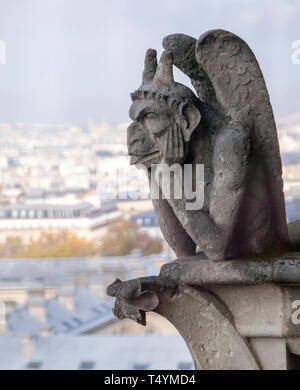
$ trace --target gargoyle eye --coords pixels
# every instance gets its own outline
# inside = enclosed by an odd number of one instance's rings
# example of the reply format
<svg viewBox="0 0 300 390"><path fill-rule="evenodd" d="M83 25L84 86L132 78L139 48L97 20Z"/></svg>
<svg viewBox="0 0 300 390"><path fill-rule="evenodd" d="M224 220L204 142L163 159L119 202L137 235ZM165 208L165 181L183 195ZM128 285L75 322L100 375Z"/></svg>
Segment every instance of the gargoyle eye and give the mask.
<svg viewBox="0 0 300 390"><path fill-rule="evenodd" d="M143 121L147 128L152 129L156 128L158 121L159 117L156 114L152 113L146 113L143 117Z"/></svg>
<svg viewBox="0 0 300 390"><path fill-rule="evenodd" d="M149 112L151 113L146 113L144 116L144 118L149 119L156 119L157 117L158 116L154 113L153 113Z"/></svg>

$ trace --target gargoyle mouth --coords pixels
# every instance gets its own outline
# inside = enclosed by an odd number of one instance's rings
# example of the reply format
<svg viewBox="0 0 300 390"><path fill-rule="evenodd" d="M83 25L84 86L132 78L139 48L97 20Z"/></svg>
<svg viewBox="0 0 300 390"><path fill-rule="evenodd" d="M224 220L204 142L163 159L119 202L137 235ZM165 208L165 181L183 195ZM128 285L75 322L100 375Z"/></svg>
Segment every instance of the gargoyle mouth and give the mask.
<svg viewBox="0 0 300 390"><path fill-rule="evenodd" d="M131 154L130 157L130 163L131 165L139 163L147 163L151 161L152 159L156 161L157 157L159 157L161 154L159 150L157 150L150 153L141 155L137 155Z"/></svg>

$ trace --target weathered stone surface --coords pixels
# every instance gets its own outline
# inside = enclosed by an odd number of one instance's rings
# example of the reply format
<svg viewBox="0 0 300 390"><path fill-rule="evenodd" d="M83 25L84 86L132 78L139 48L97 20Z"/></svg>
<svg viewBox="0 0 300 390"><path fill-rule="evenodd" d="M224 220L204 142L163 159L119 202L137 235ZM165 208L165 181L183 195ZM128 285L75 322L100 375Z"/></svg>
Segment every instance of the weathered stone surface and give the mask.
<svg viewBox="0 0 300 390"><path fill-rule="evenodd" d="M299 220L288 224L288 230L289 238L292 250L296 250L294 251L300 250L300 220Z"/></svg>
<svg viewBox="0 0 300 390"><path fill-rule="evenodd" d="M249 340L249 343L256 356L263 370L285 370L289 369L289 362L287 358L287 348L285 339L281 338L266 337L264 338L253 338Z"/></svg>
<svg viewBox="0 0 300 390"><path fill-rule="evenodd" d="M278 283L292 285L300 285L300 253L292 253L276 258L252 259L234 260L215 263L208 260L199 260L196 256L178 259L162 266L160 273L162 277L175 281L180 284L203 286L220 284L233 285L251 285L269 283Z"/></svg>
<svg viewBox="0 0 300 390"><path fill-rule="evenodd" d="M142 288L140 279L136 279L125 282L121 282L118 278L115 282L110 285L107 289L107 293L108 295L116 298L114 313L116 317L120 319L129 318L137 322L142 325L146 325L146 321L145 314L148 311L153 311L157 307L159 303L157 295L154 291L142 291Z"/></svg>
<svg viewBox="0 0 300 390"><path fill-rule="evenodd" d="M183 259L168 263L163 266L158 277L141 278L124 282L118 280L107 288L108 295L117 297L115 313L120 318L128 317L137 320L131 315L134 310L129 310L127 305L132 305L142 313L156 309L159 304L159 297L164 295L164 291L174 291L185 286L192 286L210 291L224 303L235 319L235 323L240 333L246 337L261 337L265 336L274 337L284 337L300 335L300 328L291 323L292 311L291 302L300 300L300 255L292 254L292 259L288 255L279 259L258 261L227 261L216 263L206 260L199 261L194 258ZM145 324L145 318L143 314L143 324ZM253 312L258 312L254 317ZM131 316L125 314L129 312Z"/></svg>
<svg viewBox="0 0 300 390"><path fill-rule="evenodd" d="M162 43L165 49L157 65L155 50L149 49L146 54L142 85L132 95L133 102L129 112L133 122L128 129L128 147L132 164L143 164L149 175L150 185L159 184L163 195L160 199L153 199L154 208L164 236L178 257L194 255L197 247L211 260L220 261L229 258L240 258L254 255L283 253L289 246L283 192L282 171L276 127L265 82L256 58L246 43L234 34L221 30L211 30L197 40L184 34L177 34L166 37ZM191 163L195 169L197 164L204 164L204 207L191 211L188 206L190 202L185 193L181 199L166 193L157 176L149 174L154 163L171 167L177 164L183 167ZM190 77L198 96L185 86L175 82L173 76L173 63ZM194 188L200 185L192 178ZM171 187L176 182L172 178Z"/></svg>
<svg viewBox="0 0 300 390"><path fill-rule="evenodd" d="M297 360L294 356L300 353L300 317L297 313L300 301L300 254L293 253L282 258L244 261L235 260L217 263L192 257L166 264L158 277L149 277L131 281L114 283L108 290L109 295L116 296L116 313L120 319L130 313L129 317L145 325L145 311L153 310L168 319L176 328L185 340L193 357L197 369L289 369L297 367ZM133 303L133 298L143 297L138 306L139 318L132 316L132 310L126 309Z"/></svg>
<svg viewBox="0 0 300 390"><path fill-rule="evenodd" d="M230 312L222 302L208 291L187 286L179 286L161 277L154 277L150 278L140 278L141 287L141 291L150 291L158 297L159 304L154 311L168 319L176 328L185 340L188 346L197 369L259 369L259 365L256 360L246 340L237 331L235 327L233 318ZM132 284L132 281L127 281L123 286ZM119 302L117 299L116 306L119 310ZM128 302L124 304L127 307Z"/></svg>
<svg viewBox="0 0 300 390"><path fill-rule="evenodd" d="M299 354L300 325L291 319L295 316L295 302L300 301L300 254L287 252L300 249L294 236L290 246L286 222L281 163L276 127L265 82L256 58L246 43L234 34L223 30L211 30L197 40L181 33L164 38L163 45L165 49L157 65L156 51L149 49L146 54L142 85L132 95L131 118L133 122L128 129L128 147L131 163L143 168L148 176L150 188L159 187L162 196L152 201L163 235L178 257L176 261L164 265L158 277L141 278L124 282L118 280L107 289L108 294L116 298L115 313L119 319L127 317L145 325L147 311L153 310L168 319L177 329L186 341L198 369L289 369L299 364L293 356ZM193 210L189 206L190 200L183 189L183 197L177 197L174 190L168 194L163 180L159 180L158 171L152 172L153 163L167 173L173 167L171 186L178 183L178 175L184 172L182 186L187 177L184 168L190 163L195 169L198 164L204 165L204 206ZM173 76L173 63L189 76L197 92L197 96L187 87L175 82ZM195 189L199 184L195 175L189 178ZM196 255L197 247L201 251Z"/></svg>
<svg viewBox="0 0 300 390"><path fill-rule="evenodd" d="M185 340L193 358L196 369L206 369L211 370L220 369L231 370L236 369L255 370L260 368L260 367L247 342L236 330L232 316L222 302L212 296L208 291L196 289L188 286L179 287L171 293L166 289L163 296L160 299L161 303L155 311L162 315L173 324Z"/></svg>

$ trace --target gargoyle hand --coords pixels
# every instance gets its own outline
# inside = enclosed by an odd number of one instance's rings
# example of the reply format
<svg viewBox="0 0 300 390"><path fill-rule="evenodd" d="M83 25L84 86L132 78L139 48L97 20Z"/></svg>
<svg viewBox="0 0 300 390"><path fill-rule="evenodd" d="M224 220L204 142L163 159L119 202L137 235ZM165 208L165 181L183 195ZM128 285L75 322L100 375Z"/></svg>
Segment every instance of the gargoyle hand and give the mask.
<svg viewBox="0 0 300 390"><path fill-rule="evenodd" d="M142 325L146 325L146 319L145 312L152 311L158 306L159 302L158 298L155 292L151 291L142 291L142 287L140 279L133 279L122 283L120 279L116 279L116 281L110 285L107 289L107 293L109 296L116 297L115 307L113 311L116 317L120 319L129 318L133 320Z"/></svg>
<svg viewBox="0 0 300 390"><path fill-rule="evenodd" d="M180 127L174 123L168 130L164 140L164 152L162 162L164 164L170 165L175 164L182 164L184 159L184 145Z"/></svg>

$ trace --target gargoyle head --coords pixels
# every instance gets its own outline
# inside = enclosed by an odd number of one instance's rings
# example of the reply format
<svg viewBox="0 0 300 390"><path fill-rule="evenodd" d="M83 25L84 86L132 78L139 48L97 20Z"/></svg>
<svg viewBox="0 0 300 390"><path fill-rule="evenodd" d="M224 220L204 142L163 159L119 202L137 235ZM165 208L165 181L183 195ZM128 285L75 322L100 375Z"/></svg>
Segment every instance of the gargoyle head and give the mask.
<svg viewBox="0 0 300 390"><path fill-rule="evenodd" d="M159 302L157 294L153 291L142 291L141 279L135 279L124 282L117 278L111 285L107 287L107 294L112 297L116 298L115 304L113 312L117 318L121 319L128 318L133 320L142 325L146 326L146 312L154 310L158 306Z"/></svg>
<svg viewBox="0 0 300 390"><path fill-rule="evenodd" d="M178 163L183 163L187 149L187 145L193 132L199 124L201 117L199 106L199 101L195 94L187 87L174 81L173 74L173 56L171 52L167 50L162 53L159 63L157 65L156 51L150 48L146 54L142 85L138 90L131 94L133 103L130 108L129 114L133 122L128 128L128 148L131 159L131 164L142 164L148 168L153 164L157 164L163 161L169 164Z"/></svg>

